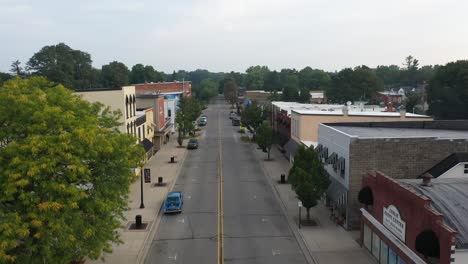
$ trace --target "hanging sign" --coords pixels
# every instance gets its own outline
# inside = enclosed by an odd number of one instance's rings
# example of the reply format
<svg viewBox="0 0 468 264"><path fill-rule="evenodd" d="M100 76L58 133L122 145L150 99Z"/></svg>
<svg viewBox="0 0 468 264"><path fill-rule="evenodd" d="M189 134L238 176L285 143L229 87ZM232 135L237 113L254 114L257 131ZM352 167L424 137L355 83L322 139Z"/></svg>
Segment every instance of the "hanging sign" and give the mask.
<svg viewBox="0 0 468 264"><path fill-rule="evenodd" d="M149 168L145 168L144 171L144 179L145 183L151 183L151 179L150 170Z"/></svg>

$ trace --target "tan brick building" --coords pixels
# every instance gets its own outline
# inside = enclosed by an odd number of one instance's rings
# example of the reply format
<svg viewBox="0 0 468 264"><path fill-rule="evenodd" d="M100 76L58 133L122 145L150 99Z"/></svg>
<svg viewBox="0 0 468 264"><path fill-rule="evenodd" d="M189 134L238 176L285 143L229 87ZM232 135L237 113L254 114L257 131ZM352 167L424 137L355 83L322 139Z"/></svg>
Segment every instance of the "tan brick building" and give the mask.
<svg viewBox="0 0 468 264"><path fill-rule="evenodd" d="M349 229L359 227L359 203L356 198L361 187L362 179L369 171L378 170L394 178L417 178L454 152L468 152L468 121L417 121L413 122L385 122L321 124L319 128L318 143L317 149L321 156L331 180L331 184L327 192L327 199L335 207L341 210L346 219L344 226Z"/></svg>

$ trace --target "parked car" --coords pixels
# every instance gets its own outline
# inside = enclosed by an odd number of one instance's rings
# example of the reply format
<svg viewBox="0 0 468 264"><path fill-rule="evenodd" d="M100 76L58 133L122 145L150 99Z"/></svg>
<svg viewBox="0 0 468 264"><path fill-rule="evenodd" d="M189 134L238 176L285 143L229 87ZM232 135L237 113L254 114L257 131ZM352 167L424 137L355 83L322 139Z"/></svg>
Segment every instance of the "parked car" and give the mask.
<svg viewBox="0 0 468 264"><path fill-rule="evenodd" d="M232 121L232 125L235 126L240 126L241 123L239 118L233 118Z"/></svg>
<svg viewBox="0 0 468 264"><path fill-rule="evenodd" d="M165 201L163 207L164 213L180 212L182 211L183 201L183 193L181 192L172 192L168 193Z"/></svg>
<svg viewBox="0 0 468 264"><path fill-rule="evenodd" d="M229 118L232 119L238 116L236 114L235 112L231 112Z"/></svg>
<svg viewBox="0 0 468 264"><path fill-rule="evenodd" d="M194 138L193 138L191 139L190 139L187 145L187 149L197 149L199 144L198 145L198 140Z"/></svg>
<svg viewBox="0 0 468 264"><path fill-rule="evenodd" d="M206 126L207 122L207 120L206 116L204 117L203 115L198 121L198 125L201 126Z"/></svg>

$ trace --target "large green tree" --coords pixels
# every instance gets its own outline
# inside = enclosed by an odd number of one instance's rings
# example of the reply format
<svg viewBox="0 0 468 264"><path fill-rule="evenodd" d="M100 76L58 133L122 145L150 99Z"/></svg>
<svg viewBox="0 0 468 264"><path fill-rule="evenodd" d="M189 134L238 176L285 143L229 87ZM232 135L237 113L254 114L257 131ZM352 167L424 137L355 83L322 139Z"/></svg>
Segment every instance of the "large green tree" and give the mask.
<svg viewBox="0 0 468 264"><path fill-rule="evenodd" d="M161 73L157 72L153 67L149 65L145 66L142 64L137 64L132 67L130 74L130 81L132 84L136 84L148 82L159 82L163 81L163 77Z"/></svg>
<svg viewBox="0 0 468 264"><path fill-rule="evenodd" d="M251 104L247 105L243 111L242 112L242 121L246 126L247 124L248 129L255 134L262 123L267 118L268 114L265 110L267 110L263 108L255 101L254 100Z"/></svg>
<svg viewBox="0 0 468 264"><path fill-rule="evenodd" d="M326 172L317 152L313 147L307 148L301 146L295 154L293 165L289 172L288 178L288 182L290 182L293 189L296 193L298 198L306 209L307 213L307 219L310 220L310 209L317 205L318 200L320 199L327 189L330 182L327 176Z"/></svg>
<svg viewBox="0 0 468 264"><path fill-rule="evenodd" d="M119 133L117 129L119 113L112 112L97 103L92 104L83 100L61 85L57 85L41 77L34 77L23 80L18 78L6 82L0 89L0 163L0 263L69 263L85 258L97 259L103 251L110 251L112 243L119 243L119 236L117 230L124 219L123 212L126 209L130 183L136 178L132 169L138 166L144 152L131 136Z"/></svg>
<svg viewBox="0 0 468 264"><path fill-rule="evenodd" d="M58 45L45 46L31 57L27 64L27 68L32 74L44 76L50 80L68 87L75 89L85 89L96 86L97 84L93 82L92 63L90 54L79 50L75 50L63 43L56 44Z"/></svg>
<svg viewBox="0 0 468 264"><path fill-rule="evenodd" d="M212 98L216 96L218 93L216 82L210 79L206 79L202 81L200 85L199 98L204 101L208 101Z"/></svg>
<svg viewBox="0 0 468 264"><path fill-rule="evenodd" d="M365 66L361 66L354 69L348 68L344 69L332 77L331 85L326 91L327 98L335 103L344 103L348 101L367 100L371 99L375 94L378 91L383 89L382 81L378 78L372 70Z"/></svg>
<svg viewBox="0 0 468 264"><path fill-rule="evenodd" d="M286 77L286 79L284 85L282 96L282 100L284 101L295 102L299 100L299 79L297 75L295 74L291 74Z"/></svg>
<svg viewBox="0 0 468 264"><path fill-rule="evenodd" d="M271 71L266 74L263 87L263 90L268 91L281 91L282 87L281 86L279 73L276 71Z"/></svg>
<svg viewBox="0 0 468 264"><path fill-rule="evenodd" d="M429 107L429 113L433 115L438 119L468 119L468 60L460 60L462 61L452 62L438 68L434 76L430 82L427 90Z"/></svg>
<svg viewBox="0 0 468 264"><path fill-rule="evenodd" d="M201 113L202 109L199 101L193 97L188 98L186 97L182 97L179 102L179 109L177 112L175 121L177 126L178 134L179 145L182 145L182 141L186 136L188 134L193 134L195 129L193 123L198 117Z"/></svg>
<svg viewBox="0 0 468 264"><path fill-rule="evenodd" d="M266 77L269 71L268 67L266 66L250 66L246 71L247 75L246 76L245 83L247 87L248 90L261 90L264 86L265 77Z"/></svg>
<svg viewBox="0 0 468 264"><path fill-rule="evenodd" d="M13 78L13 76L7 73L0 72L0 85L1 85L6 81Z"/></svg>
<svg viewBox="0 0 468 264"><path fill-rule="evenodd" d="M130 73L126 65L120 62L115 61L103 66L102 65L101 75L102 83L105 87L106 88L118 88L129 84L129 75Z"/></svg>
<svg viewBox="0 0 468 264"><path fill-rule="evenodd" d="M327 73L322 70L317 69L313 69L310 67L305 67L305 68L299 71L299 85L300 89L315 90L324 90L329 84L331 79L328 73Z"/></svg>

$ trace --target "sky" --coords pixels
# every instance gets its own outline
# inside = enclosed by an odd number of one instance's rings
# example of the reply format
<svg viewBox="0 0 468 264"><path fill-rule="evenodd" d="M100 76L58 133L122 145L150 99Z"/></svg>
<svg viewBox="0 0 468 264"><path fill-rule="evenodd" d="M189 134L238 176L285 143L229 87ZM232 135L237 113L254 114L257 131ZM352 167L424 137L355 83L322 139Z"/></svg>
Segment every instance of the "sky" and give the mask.
<svg viewBox="0 0 468 264"><path fill-rule="evenodd" d="M401 66L406 56L411 55L420 61L420 65L444 64L448 62L468 58L468 1L461 0L247 0L42 0L0 0L0 71L9 71L11 62L17 59L24 63L44 46L63 42L72 48L90 53L93 61L93 66L98 68L112 61L124 62L129 68L138 63L151 65L160 71L207 69L216 72L238 71L243 72L251 65L265 65L272 69L292 68L301 69L306 66L331 71L362 65L373 66L395 64Z"/></svg>

